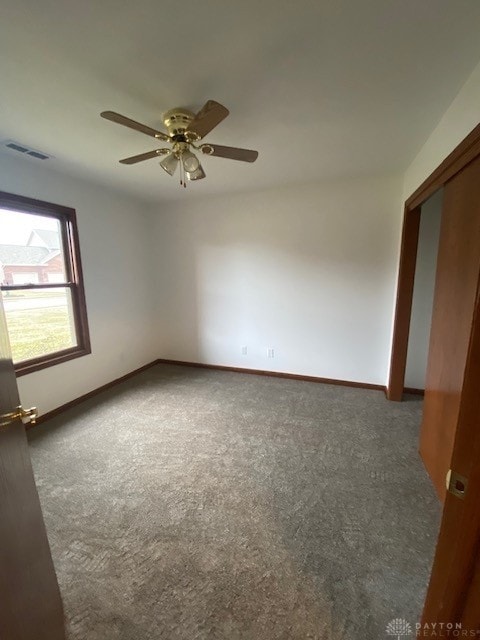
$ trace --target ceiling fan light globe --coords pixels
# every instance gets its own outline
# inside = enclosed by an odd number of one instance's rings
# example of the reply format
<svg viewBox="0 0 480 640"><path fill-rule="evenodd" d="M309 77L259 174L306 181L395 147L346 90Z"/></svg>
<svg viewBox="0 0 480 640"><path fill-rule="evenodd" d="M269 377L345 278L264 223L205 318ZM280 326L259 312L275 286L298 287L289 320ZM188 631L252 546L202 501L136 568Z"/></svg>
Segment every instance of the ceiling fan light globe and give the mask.
<svg viewBox="0 0 480 640"><path fill-rule="evenodd" d="M159 164L169 175L173 176L176 170L178 163L178 158L172 153L168 154Z"/></svg>
<svg viewBox="0 0 480 640"><path fill-rule="evenodd" d="M187 151L182 154L182 159L184 168L187 173L193 173L197 171L200 165L198 158L190 151Z"/></svg>
<svg viewBox="0 0 480 640"><path fill-rule="evenodd" d="M186 172L186 176L190 181L194 181L199 180L205 178L205 173L200 163L199 163L198 167L195 171L191 172Z"/></svg>

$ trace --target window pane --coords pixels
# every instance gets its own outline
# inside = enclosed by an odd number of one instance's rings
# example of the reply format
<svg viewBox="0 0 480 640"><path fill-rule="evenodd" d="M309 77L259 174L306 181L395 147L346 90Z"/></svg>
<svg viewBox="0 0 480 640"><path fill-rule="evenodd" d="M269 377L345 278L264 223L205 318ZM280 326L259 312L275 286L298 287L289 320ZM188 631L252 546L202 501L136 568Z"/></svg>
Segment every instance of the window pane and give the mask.
<svg viewBox="0 0 480 640"><path fill-rule="evenodd" d="M53 288L55 289L33 290L29 289L9 291L3 291L3 300L14 363L20 362L69 348L77 345L70 288Z"/></svg>
<svg viewBox="0 0 480 640"><path fill-rule="evenodd" d="M66 281L60 221L52 217L7 210L0 208L0 283L5 285L39 283L57 283Z"/></svg>
<svg viewBox="0 0 480 640"><path fill-rule="evenodd" d="M26 272L18 272L20 273L12 272L12 280L13 280L12 284L17 284L21 285L26 284L31 284L38 283L39 279L38 277L38 273L25 271Z"/></svg>

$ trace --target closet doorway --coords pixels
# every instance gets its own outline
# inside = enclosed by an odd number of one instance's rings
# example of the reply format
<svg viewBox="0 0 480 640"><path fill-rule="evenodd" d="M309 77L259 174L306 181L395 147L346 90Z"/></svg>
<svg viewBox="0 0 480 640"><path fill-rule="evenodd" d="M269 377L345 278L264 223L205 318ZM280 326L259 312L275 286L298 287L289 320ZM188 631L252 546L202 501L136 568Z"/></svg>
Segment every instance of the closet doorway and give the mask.
<svg viewBox="0 0 480 640"><path fill-rule="evenodd" d="M424 625L439 622L460 623L466 628L480 628L480 609L475 605L480 599L480 500L480 429L480 395L477 390L480 373L480 124L467 137L406 202L400 263L390 374L386 397L400 402L404 390L418 242L422 207L433 194L443 188L439 240L425 386L424 408L420 438L420 453L444 508L437 548L423 616Z"/></svg>

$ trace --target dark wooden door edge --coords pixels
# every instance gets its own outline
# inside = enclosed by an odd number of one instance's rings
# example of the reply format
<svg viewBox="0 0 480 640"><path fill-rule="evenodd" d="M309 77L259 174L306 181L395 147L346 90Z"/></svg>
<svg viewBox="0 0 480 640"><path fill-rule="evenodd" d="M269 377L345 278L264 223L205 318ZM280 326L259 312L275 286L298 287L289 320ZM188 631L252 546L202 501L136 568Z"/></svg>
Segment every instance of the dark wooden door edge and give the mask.
<svg viewBox="0 0 480 640"><path fill-rule="evenodd" d="M407 200L405 204L399 269L397 285L397 291L389 377L386 394L388 399L394 401L401 401L404 390L404 381L407 357L408 341L412 305L420 219L420 213L422 204L456 174L463 169L480 154L480 125L479 123L418 188Z"/></svg>
<svg viewBox="0 0 480 640"><path fill-rule="evenodd" d="M475 572L475 562L480 553L480 466L480 433L478 427L478 416L480 412L480 397L478 393L478 382L480 375L480 287L477 287L476 302L465 370L465 380L462 393L457 430L451 464L451 469L469 480L464 500L448 492L447 494L433 566L422 618L423 623L444 620L455 622L464 622L463 615L471 589L480 589L480 585L472 582ZM478 625L478 609L476 615L476 625Z"/></svg>
<svg viewBox="0 0 480 640"><path fill-rule="evenodd" d="M415 275L421 208L417 207L411 211L405 206L401 245L400 260L398 278L395 315L389 379L387 387L387 398L392 401L401 401L404 388L404 382L406 366L411 314Z"/></svg>

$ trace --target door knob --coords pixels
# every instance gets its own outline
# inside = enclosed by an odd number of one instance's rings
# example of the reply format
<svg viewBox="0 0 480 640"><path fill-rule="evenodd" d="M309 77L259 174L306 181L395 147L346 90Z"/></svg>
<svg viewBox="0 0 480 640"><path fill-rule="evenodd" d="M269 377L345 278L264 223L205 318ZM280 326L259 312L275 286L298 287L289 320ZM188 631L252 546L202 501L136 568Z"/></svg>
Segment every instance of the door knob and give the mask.
<svg viewBox="0 0 480 640"><path fill-rule="evenodd" d="M36 419L38 416L38 410L35 406L28 409L24 409L20 404L14 411L0 415L0 427L6 426L18 418L33 425L36 423Z"/></svg>

